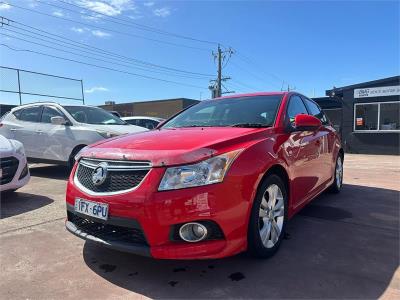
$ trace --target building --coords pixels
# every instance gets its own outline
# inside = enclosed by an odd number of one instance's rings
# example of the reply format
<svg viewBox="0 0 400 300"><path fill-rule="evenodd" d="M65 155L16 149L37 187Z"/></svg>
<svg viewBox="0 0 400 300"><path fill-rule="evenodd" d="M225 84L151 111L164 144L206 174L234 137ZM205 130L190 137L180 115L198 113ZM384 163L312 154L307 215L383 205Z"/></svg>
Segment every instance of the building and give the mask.
<svg viewBox="0 0 400 300"><path fill-rule="evenodd" d="M400 76L386 78L332 89L326 91L327 97L313 98L323 109L336 127L340 129L343 144L346 152L353 153L376 154L391 154L400 155L400 149L399 139L400 135Z"/></svg>
<svg viewBox="0 0 400 300"><path fill-rule="evenodd" d="M184 98L179 98L175 99L157 100L150 101L136 102L115 104L115 103L111 101L107 101L105 105L99 106L109 111L116 111L122 116L150 116L154 117L167 118L186 108L199 102L200 101L192 99Z"/></svg>
<svg viewBox="0 0 400 300"><path fill-rule="evenodd" d="M0 104L0 117L4 115L5 113L10 111L12 108L16 107L16 105Z"/></svg>

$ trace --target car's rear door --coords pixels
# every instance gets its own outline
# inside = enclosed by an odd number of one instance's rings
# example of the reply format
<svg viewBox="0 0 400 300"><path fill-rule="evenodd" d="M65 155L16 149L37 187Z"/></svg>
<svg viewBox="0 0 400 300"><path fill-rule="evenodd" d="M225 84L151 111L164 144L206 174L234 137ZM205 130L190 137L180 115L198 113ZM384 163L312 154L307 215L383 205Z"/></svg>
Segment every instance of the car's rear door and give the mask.
<svg viewBox="0 0 400 300"><path fill-rule="evenodd" d="M28 157L37 158L39 154L39 150L37 146L37 125L40 119L40 117L42 108L41 104L36 106L31 106L21 109L17 116L13 122L9 124L9 129L13 138L21 142L24 146L25 152Z"/></svg>
<svg viewBox="0 0 400 300"><path fill-rule="evenodd" d="M285 145L292 181L292 197L295 207L300 205L310 197L318 186L319 179L320 175L318 171L319 169L319 137L318 132L309 130L305 131L296 130L294 127L294 120L296 115L309 113L302 99L299 95L296 94L291 96L287 108L286 116L289 123L289 137Z"/></svg>
<svg viewBox="0 0 400 300"><path fill-rule="evenodd" d="M312 115L320 120L322 124L320 128L316 133L317 137L316 138L320 141L319 146L319 155L318 159L319 163L318 165L319 167L318 172L320 175L320 180L319 184L322 185L331 179L333 172L333 168L335 160L333 156L335 137L334 129L325 115L318 105L313 101L303 96L303 100L304 100L310 115Z"/></svg>

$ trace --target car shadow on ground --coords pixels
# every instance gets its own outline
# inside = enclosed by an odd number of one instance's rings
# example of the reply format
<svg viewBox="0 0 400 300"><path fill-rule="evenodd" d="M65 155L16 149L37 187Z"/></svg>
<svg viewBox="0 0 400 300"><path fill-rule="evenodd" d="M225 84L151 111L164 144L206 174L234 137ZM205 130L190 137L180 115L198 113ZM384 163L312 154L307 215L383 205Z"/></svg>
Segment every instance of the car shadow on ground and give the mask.
<svg viewBox="0 0 400 300"><path fill-rule="evenodd" d="M5 192L0 194L0 219L4 219L9 217L18 215L41 208L54 202L55 201L45 196L21 192Z"/></svg>
<svg viewBox="0 0 400 300"><path fill-rule="evenodd" d="M70 170L68 167L59 165L37 164L30 164L29 167L31 176L38 177L56 179L63 180L67 180L70 174Z"/></svg>
<svg viewBox="0 0 400 300"><path fill-rule="evenodd" d="M241 254L227 259L198 261L156 260L114 251L86 242L83 251L84 259L88 267L98 275L120 287L151 298L346 298L378 298L388 286L399 263L399 191L352 185L345 185L340 195L334 195L325 193L304 209L288 223L287 233L279 251L274 257L266 260L253 259L246 254Z"/></svg>

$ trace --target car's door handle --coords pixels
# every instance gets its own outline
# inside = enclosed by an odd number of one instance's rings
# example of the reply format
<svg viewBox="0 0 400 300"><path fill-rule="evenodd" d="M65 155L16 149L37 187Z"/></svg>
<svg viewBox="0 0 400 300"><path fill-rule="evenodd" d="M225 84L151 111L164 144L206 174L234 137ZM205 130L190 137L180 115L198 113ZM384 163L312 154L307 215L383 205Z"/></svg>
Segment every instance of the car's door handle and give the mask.
<svg viewBox="0 0 400 300"><path fill-rule="evenodd" d="M38 134L42 134L44 132L41 130L36 130L37 135Z"/></svg>
<svg viewBox="0 0 400 300"><path fill-rule="evenodd" d="M19 130L16 128L11 128L10 131L14 131L12 132Z"/></svg>

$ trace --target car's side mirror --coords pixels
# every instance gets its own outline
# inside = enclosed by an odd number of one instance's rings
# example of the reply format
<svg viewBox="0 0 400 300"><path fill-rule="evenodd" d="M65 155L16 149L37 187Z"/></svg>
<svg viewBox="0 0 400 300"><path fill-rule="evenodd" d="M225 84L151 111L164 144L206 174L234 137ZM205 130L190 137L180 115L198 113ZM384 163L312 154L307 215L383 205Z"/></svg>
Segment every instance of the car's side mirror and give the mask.
<svg viewBox="0 0 400 300"><path fill-rule="evenodd" d="M309 130L310 131L316 130L322 126L322 125L321 121L317 118L313 116L304 114L300 114L295 116L294 126L296 130L303 131Z"/></svg>
<svg viewBox="0 0 400 300"><path fill-rule="evenodd" d="M51 124L56 125L67 125L68 123L65 119L64 117L60 116L53 116L55 117L51 117Z"/></svg>

